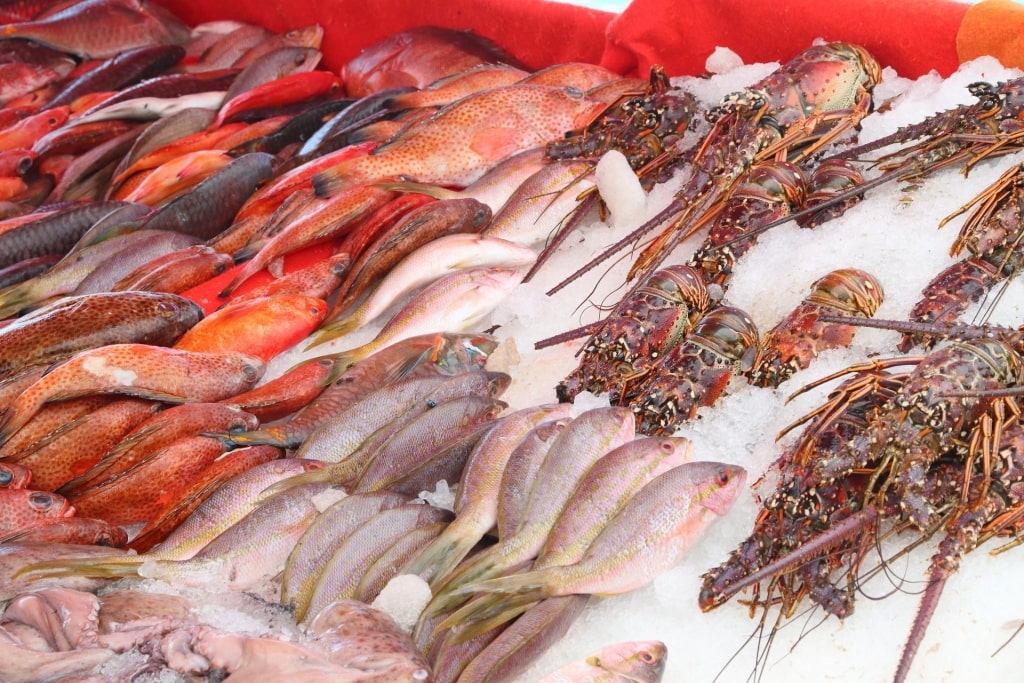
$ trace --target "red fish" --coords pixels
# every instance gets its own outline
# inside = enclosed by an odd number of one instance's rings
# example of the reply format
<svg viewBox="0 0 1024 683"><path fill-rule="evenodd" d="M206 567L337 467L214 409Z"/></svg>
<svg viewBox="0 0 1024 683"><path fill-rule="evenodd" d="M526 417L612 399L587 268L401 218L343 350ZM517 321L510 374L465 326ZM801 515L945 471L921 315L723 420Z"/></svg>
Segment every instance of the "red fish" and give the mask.
<svg viewBox="0 0 1024 683"><path fill-rule="evenodd" d="M234 97L223 105L211 127L215 129L228 119L245 111L268 107L275 107L299 103L310 99L327 95L340 89L340 82L336 75L326 71L308 71L294 73L255 87Z"/></svg>
<svg viewBox="0 0 1024 683"><path fill-rule="evenodd" d="M31 148L35 142L49 132L58 129L67 122L70 112L69 107L57 107L49 110L27 117L0 131L0 149L7 150L21 148Z"/></svg>
<svg viewBox="0 0 1024 683"><path fill-rule="evenodd" d="M250 389L264 372L264 363L258 359L238 353L202 353L138 344L114 344L79 353L49 372L18 396L1 418L0 440L5 440L34 415L49 401L98 393L117 393L175 403L206 401L216 401Z"/></svg>
<svg viewBox="0 0 1024 683"><path fill-rule="evenodd" d="M324 383L334 367L334 362L328 358L321 358L297 365L296 367L256 388L223 401L257 417L261 423L280 419L298 411L306 406L322 393L325 387Z"/></svg>
<svg viewBox="0 0 1024 683"><path fill-rule="evenodd" d="M52 493L27 489L0 489L0 534L8 534L31 526L43 520L52 518L69 517L75 515L75 510L63 496Z"/></svg>
<svg viewBox="0 0 1024 683"><path fill-rule="evenodd" d="M26 468L16 464L0 462L0 489L22 489L27 488L32 478L32 472Z"/></svg>
<svg viewBox="0 0 1024 683"><path fill-rule="evenodd" d="M34 525L0 537L0 544L9 543L52 543L82 545L93 545L120 548L127 546L128 538L127 530L99 519L74 516L68 517L43 519Z"/></svg>
<svg viewBox="0 0 1024 683"><path fill-rule="evenodd" d="M513 85L492 89L461 99L439 110L433 117L408 129L401 135L369 155L346 160L314 176L314 186L320 196L329 196L341 188L357 182L373 182L405 175L419 182L461 186L469 185L502 159L559 138L566 132L586 124L607 106L575 89L533 85Z"/></svg>
<svg viewBox="0 0 1024 683"><path fill-rule="evenodd" d="M259 298L229 305L211 314L198 323L179 340L174 348L180 350L211 353L237 352L249 354L266 362L286 349L290 348L310 334L320 323L326 314L327 304L321 299L299 295Z"/></svg>

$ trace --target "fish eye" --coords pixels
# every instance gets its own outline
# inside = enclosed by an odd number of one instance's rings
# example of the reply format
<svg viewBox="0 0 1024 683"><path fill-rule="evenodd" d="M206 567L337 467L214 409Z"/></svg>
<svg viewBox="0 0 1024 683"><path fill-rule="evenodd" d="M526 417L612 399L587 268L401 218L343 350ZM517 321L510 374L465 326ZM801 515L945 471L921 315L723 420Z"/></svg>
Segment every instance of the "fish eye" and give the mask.
<svg viewBox="0 0 1024 683"><path fill-rule="evenodd" d="M655 662L655 658L653 654L647 651L645 651L640 654L640 658L642 662L647 664L651 664Z"/></svg>
<svg viewBox="0 0 1024 683"><path fill-rule="evenodd" d="M46 510L54 506L55 500L53 496L47 492L35 491L29 495L28 500L30 505L42 510Z"/></svg>
<svg viewBox="0 0 1024 683"><path fill-rule="evenodd" d="M257 368L251 364L247 363L244 363L242 369L243 374L246 379L252 381L258 380L259 374Z"/></svg>
<svg viewBox="0 0 1024 683"><path fill-rule="evenodd" d="M14 475L12 471L5 467L0 469L0 486L7 486L11 484L14 479Z"/></svg>
<svg viewBox="0 0 1024 683"><path fill-rule="evenodd" d="M727 485L730 481L731 478L729 472L723 469L724 470L720 470L716 478L717 483L722 486Z"/></svg>

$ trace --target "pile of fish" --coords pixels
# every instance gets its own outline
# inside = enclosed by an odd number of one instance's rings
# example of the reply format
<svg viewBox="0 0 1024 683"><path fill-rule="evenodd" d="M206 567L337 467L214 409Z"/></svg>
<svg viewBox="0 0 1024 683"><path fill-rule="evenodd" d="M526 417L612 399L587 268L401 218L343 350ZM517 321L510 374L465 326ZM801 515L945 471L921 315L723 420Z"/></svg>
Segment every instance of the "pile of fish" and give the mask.
<svg viewBox="0 0 1024 683"><path fill-rule="evenodd" d="M496 369L500 340L475 328L523 280L544 242L595 183L593 159L549 160L544 145L583 125L642 84L588 64L559 65L531 73L495 47L470 35L427 28L378 44L335 74L319 67L322 30L316 25L280 34L232 21L188 28L165 10L142 0L84 0L74 3L5 3L0 65L5 74L0 113L0 508L0 573L3 577L0 679L40 681L72 676L125 677L166 668L187 676L320 680L509 680L564 633L590 597L639 589L676 564L709 523L727 512L746 482L742 467L691 460L687 441L669 437L635 438L635 417L628 409L546 404L512 410L500 399L514 377ZM250 638L201 623L183 600L154 598L125 577L155 579L201 591L253 591L294 619L289 633ZM643 642L616 647L565 674L658 681L664 665L664 645ZM403 628L352 600L373 601L400 575L416 575L432 592ZM364 343L267 372L312 333L314 346L369 329L376 334ZM440 482L458 483L452 511L416 498ZM58 628L55 616L64 604L77 606Z"/></svg>

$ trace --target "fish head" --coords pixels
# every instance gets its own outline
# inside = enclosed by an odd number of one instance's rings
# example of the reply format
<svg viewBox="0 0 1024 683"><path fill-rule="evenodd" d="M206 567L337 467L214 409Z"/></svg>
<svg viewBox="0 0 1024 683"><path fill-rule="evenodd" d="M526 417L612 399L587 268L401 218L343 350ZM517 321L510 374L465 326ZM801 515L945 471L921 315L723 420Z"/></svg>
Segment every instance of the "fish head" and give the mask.
<svg viewBox="0 0 1024 683"><path fill-rule="evenodd" d="M662 679L667 657L667 647L662 641L629 641L609 645L587 659L589 665L619 676L624 680L635 681L639 683L656 683Z"/></svg>
<svg viewBox="0 0 1024 683"><path fill-rule="evenodd" d="M75 514L75 509L66 498L55 493L33 490L22 490L23 496L23 504L32 516L40 518L55 518L70 517Z"/></svg>
<svg viewBox="0 0 1024 683"><path fill-rule="evenodd" d="M745 483L747 475L746 470L739 466L717 463L712 477L705 481L701 505L712 512L720 516L725 515L734 503Z"/></svg>

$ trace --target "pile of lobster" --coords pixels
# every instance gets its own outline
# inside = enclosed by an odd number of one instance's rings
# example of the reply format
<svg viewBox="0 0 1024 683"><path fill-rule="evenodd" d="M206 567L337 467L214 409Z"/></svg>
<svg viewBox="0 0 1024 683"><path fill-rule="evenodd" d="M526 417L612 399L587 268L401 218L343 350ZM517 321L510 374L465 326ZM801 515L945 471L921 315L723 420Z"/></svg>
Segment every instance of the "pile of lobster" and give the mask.
<svg viewBox="0 0 1024 683"><path fill-rule="evenodd" d="M934 277L911 312L911 322L868 321L882 302L882 285L867 273L851 269L827 274L794 312L761 339L748 315L722 301L735 265L766 229L795 218L801 227L813 227L843 212L873 188L886 182L918 180L938 169L961 163L965 173L980 161L1020 150L1022 80L970 86L978 102L936 115L869 144L854 145L825 158L818 151L854 127L870 108L870 91L877 78L869 58L822 60L823 49L809 51L710 114L712 129L686 152L667 153L637 169L640 174L656 166L689 169L673 204L602 255L611 256L671 218L669 225L646 246L629 273L638 281L604 320L540 344L589 334L579 366L557 387L563 401L583 391L607 393L612 403L631 406L644 433L670 434L722 396L733 377L742 373L752 385L778 387L825 349L849 345L856 325L868 325L904 331L901 352L922 345L930 353L864 362L807 384L793 396L850 374L821 405L785 429L779 437L806 425L757 485L760 509L751 534L722 565L705 573L698 603L707 612L749 588L751 613L778 608L778 620L793 616L806 599L839 618L850 616L861 582L877 571L867 560L883 538L915 536L911 548L940 533L922 602L894 678L905 680L943 589L965 555L993 536L1018 536L1024 522L1024 433L1016 395L1024 393L1024 331L996 326L956 324L961 314L1021 268L1024 165L1015 165L985 192L939 225L973 208L950 252L970 254ZM686 237L709 226L707 237L685 264L655 270ZM852 160L897 143L902 147L873 162L881 173L865 182ZM824 101L820 99L820 81L835 86Z"/></svg>

